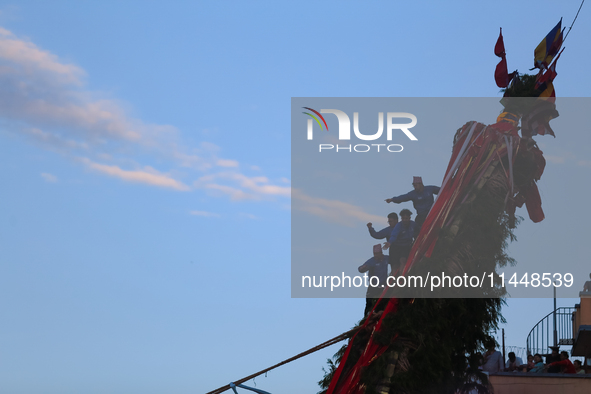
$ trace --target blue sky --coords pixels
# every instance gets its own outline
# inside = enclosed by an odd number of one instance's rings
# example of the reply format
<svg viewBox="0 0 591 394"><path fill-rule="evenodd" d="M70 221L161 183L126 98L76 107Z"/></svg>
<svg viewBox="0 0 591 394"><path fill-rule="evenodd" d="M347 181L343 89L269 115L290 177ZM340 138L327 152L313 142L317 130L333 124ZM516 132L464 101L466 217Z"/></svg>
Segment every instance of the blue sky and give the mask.
<svg viewBox="0 0 591 394"><path fill-rule="evenodd" d="M0 2L0 251L0 353L0 393L185 393L206 392L271 365L348 330L361 317L364 299L292 299L290 288L290 103L291 97L478 97L500 96L492 75L498 60L492 51L502 25L509 68L526 72L532 65L533 49L562 16L569 27L578 9L579 2L429 2L304 2L280 4L269 2L76 2ZM585 209L590 162L584 129L540 138L549 163L541 184L547 219L564 218L546 225L560 235L568 225L584 240L590 211ZM555 85L558 97L586 97L591 88L587 75L590 10L583 8L558 65ZM256 378L256 386L273 393L315 392L326 359L334 353L334 347ZM552 299L538 300L511 300L505 309L508 344L523 347L528 330L552 308ZM578 259L584 252L580 242L559 238L555 247L565 251L565 259ZM522 236L530 243L537 237L534 230ZM366 237L365 224L359 221L360 237ZM567 299L559 302L569 307L577 300ZM399 169L411 177L413 169ZM362 260L342 263L358 266ZM400 189L391 184L392 196ZM390 196L376 195L376 202ZM518 259L528 255L518 250Z"/></svg>

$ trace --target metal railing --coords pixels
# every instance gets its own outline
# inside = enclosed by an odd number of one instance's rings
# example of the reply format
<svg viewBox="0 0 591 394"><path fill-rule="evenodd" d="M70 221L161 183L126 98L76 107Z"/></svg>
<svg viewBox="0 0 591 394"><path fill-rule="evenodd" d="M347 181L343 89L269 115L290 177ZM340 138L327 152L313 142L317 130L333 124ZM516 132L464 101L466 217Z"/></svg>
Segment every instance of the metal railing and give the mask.
<svg viewBox="0 0 591 394"><path fill-rule="evenodd" d="M543 354L550 353L549 346L560 345L573 345L573 312L577 309L573 307L560 307L543 318L533 327L528 336L526 342L527 354L533 354L538 353ZM554 313L556 317L556 327L554 327ZM556 329L556 338L554 333Z"/></svg>

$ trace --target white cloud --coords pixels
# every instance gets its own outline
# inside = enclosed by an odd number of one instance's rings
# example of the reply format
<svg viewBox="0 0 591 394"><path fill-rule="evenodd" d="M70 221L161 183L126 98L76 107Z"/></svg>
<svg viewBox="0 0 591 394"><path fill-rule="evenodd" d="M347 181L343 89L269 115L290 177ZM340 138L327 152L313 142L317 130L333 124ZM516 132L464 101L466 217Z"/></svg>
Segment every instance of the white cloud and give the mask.
<svg viewBox="0 0 591 394"><path fill-rule="evenodd" d="M93 162L85 157L80 160L91 169L95 170L102 173L125 181L145 184L165 188L169 188L180 191L187 191L191 189L188 186L164 174L159 173L150 167L146 167L142 170L124 170L114 165L106 165Z"/></svg>
<svg viewBox="0 0 591 394"><path fill-rule="evenodd" d="M83 70L74 65L61 63L57 56L36 47L36 45L28 41L18 39L8 30L0 28L0 52L2 59L7 60L19 66L20 73L32 74L38 71L45 71L61 82L76 84L81 84L80 78L84 76ZM16 72L16 69L2 68L2 73Z"/></svg>
<svg viewBox="0 0 591 394"><path fill-rule="evenodd" d="M258 200L261 198L253 194L248 193L236 188L228 186L216 184L206 184L203 188L216 192L220 192L213 195L228 195L232 201L252 200Z"/></svg>
<svg viewBox="0 0 591 394"><path fill-rule="evenodd" d="M300 210L319 217L329 222L335 223L352 227L360 223L375 222L383 221L383 217L367 213L361 208L352 204L336 200L332 200L314 197L309 196L298 190L294 189L292 192L293 209Z"/></svg>
<svg viewBox="0 0 591 394"><path fill-rule="evenodd" d="M182 167L192 168L201 171L205 171L213 167L212 163L202 157L195 154L189 154L177 151L174 151L172 155L176 162Z"/></svg>
<svg viewBox="0 0 591 394"><path fill-rule="evenodd" d="M57 177L49 173L41 173L41 176L46 182L51 183L56 183L58 179L57 178Z"/></svg>
<svg viewBox="0 0 591 394"><path fill-rule="evenodd" d="M86 150L89 148L88 144L84 142L80 142L70 139L64 138L58 135L46 132L43 131L37 128L23 128L21 132L31 138L35 142L45 146L49 148L54 148L57 150L68 150L75 149Z"/></svg>
<svg viewBox="0 0 591 394"><path fill-rule="evenodd" d="M175 149L176 130L173 126L149 124L129 116L121 103L113 99L102 97L85 89L85 71L76 65L63 62L59 57L38 47L28 40L17 37L6 29L0 29L0 114L6 129L16 133L24 133L30 136L32 132L44 135L37 141L46 143L52 148L56 148L56 141L73 141L77 144L61 144L60 148L67 151L90 146L103 147L110 142L136 144L150 149L169 150L170 155Z"/></svg>
<svg viewBox="0 0 591 394"><path fill-rule="evenodd" d="M194 187L218 191L225 194L229 195L232 200L259 200L267 197L276 196L289 197L291 192L291 187L274 185L264 176L249 177L241 173L235 172L223 172L215 174L207 175L200 178L194 183ZM223 181L232 183L232 185L225 185L218 182Z"/></svg>
<svg viewBox="0 0 591 394"><path fill-rule="evenodd" d="M137 142L142 139L143 134L148 134L161 126L144 125L141 121L129 118L118 104L112 100L94 98L91 93L82 89L84 85L83 79L85 72L76 65L62 63L58 57L39 48L31 42L18 38L4 29L0 35L0 82L3 87L0 91L0 116L5 119L11 121L16 129L20 129L19 125L24 124L25 128L38 129L55 134L71 134L85 139L89 142L97 142L102 138L111 138Z"/></svg>
<svg viewBox="0 0 591 394"><path fill-rule="evenodd" d="M235 160L218 159L216 163L216 165L220 166L221 167L239 167L239 163Z"/></svg>
<svg viewBox="0 0 591 394"><path fill-rule="evenodd" d="M29 40L15 35L8 30L0 28L0 119L3 129L22 136L43 148L58 152L95 171L124 181L183 191L191 190L189 186L167 174L159 172L147 165L138 165L137 159L157 161L160 167L165 160L175 174L179 172L174 169L182 168L185 172L198 171L196 187L233 200L259 200L277 197L289 197L290 190L285 179L280 180L283 186L276 185L264 176L250 177L239 172L240 164L237 160L219 157L221 149L218 145L208 142L202 142L196 147L188 147L180 139L180 133L172 126L146 123L129 115L125 105L116 100L86 89L86 72L79 66L72 64L41 48ZM251 170L261 171L258 167L252 165ZM218 174L210 174L216 170L224 171Z"/></svg>
<svg viewBox="0 0 591 394"><path fill-rule="evenodd" d="M216 213L204 211L190 211L190 214L195 216L210 217L220 217L220 215Z"/></svg>

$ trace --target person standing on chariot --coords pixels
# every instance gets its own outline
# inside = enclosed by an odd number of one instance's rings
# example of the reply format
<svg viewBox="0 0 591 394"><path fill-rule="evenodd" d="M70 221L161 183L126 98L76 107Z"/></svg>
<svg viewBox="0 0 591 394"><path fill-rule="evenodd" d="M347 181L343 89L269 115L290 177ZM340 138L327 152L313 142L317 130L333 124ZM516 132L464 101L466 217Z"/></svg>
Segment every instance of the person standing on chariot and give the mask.
<svg viewBox="0 0 591 394"><path fill-rule="evenodd" d="M397 203L412 201L417 214L415 221L415 237L417 236L430 210L434 203L434 195L438 194L440 190L440 187L431 185L424 187L422 179L420 176L414 176L412 184L415 189L403 195L393 197L385 200L388 204L392 202Z"/></svg>
<svg viewBox="0 0 591 394"><path fill-rule="evenodd" d="M366 305L364 313L365 317L371 311L383 292L387 277L388 263L389 259L388 256L383 254L381 244L373 245L373 257L368 260L362 265L358 267L358 272L363 273L369 271L368 275L370 279L366 294ZM371 278L377 278L377 281L372 282Z"/></svg>
<svg viewBox="0 0 591 394"><path fill-rule="evenodd" d="M401 222L397 223L392 232L388 241L384 244L383 249L389 249L389 262L391 266L391 271L392 275L396 274L401 275L414 241L415 227L415 222L410 219L412 214L410 210L404 208L400 213Z"/></svg>
<svg viewBox="0 0 591 394"><path fill-rule="evenodd" d="M395 213L390 213L387 217L387 221L389 226L379 231L375 230L371 222L367 224L368 229L371 236L376 239L389 239L392 231L398 222L398 215Z"/></svg>

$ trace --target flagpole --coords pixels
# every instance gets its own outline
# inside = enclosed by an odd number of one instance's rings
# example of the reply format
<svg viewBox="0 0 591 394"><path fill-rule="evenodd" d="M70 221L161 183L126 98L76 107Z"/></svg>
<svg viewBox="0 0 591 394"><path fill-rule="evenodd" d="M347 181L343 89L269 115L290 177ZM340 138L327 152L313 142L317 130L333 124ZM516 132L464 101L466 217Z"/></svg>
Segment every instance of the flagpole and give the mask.
<svg viewBox="0 0 591 394"><path fill-rule="evenodd" d="M565 47L563 47L559 53L553 58L551 63L550 63L546 69L547 70L551 68L551 67L560 56L565 49L567 48Z"/></svg>
<svg viewBox="0 0 591 394"><path fill-rule="evenodd" d="M563 40L563 44L564 42L570 33L575 22L583 5L585 0L582 0L582 2L573 21L566 35Z"/></svg>

